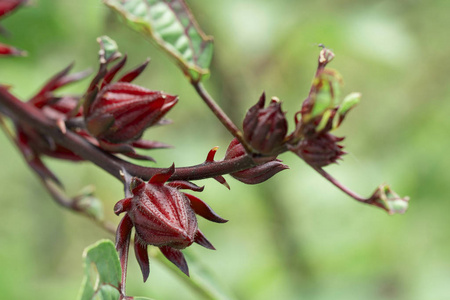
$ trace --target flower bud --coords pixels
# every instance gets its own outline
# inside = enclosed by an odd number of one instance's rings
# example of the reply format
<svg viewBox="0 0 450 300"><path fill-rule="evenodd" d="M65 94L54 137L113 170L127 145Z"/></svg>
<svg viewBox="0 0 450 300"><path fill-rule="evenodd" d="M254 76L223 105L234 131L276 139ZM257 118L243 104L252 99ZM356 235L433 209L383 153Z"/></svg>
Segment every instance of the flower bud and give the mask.
<svg viewBox="0 0 450 300"><path fill-rule="evenodd" d="M243 124L244 137L255 150L263 154L273 154L281 145L282 147L287 131L287 122L285 118L285 114L281 111L281 103L277 98L273 98L267 108L264 108L265 100L265 94L263 93L257 103L249 109L244 119Z"/></svg>
<svg viewBox="0 0 450 300"><path fill-rule="evenodd" d="M281 160L272 157L264 158L260 165L244 170L229 174L234 178L244 183L249 184L256 184L261 183L269 179L273 176L279 172L289 168L287 165L281 163ZM239 143L237 139L233 139L228 148L225 156L225 160L235 158L240 156L245 155L245 150L243 146Z"/></svg>
<svg viewBox="0 0 450 300"><path fill-rule="evenodd" d="M145 129L155 124L176 104L178 100L177 96L168 95L158 91L152 91L130 83L124 82L118 82L106 86L97 94L93 101L89 103L85 106L84 115L87 128L92 135L99 139L112 143L125 143L139 139L143 133Z"/></svg>
<svg viewBox="0 0 450 300"><path fill-rule="evenodd" d="M126 213L117 230L116 243L121 257L126 257L130 235L132 227L135 227L135 253L143 274L145 282L149 274L148 254L146 249L147 245L157 246L166 257L188 276L188 267L183 255L180 250L186 248L195 242L209 249L215 249L198 228L196 213L213 222L223 223L228 221L219 217L206 203L194 196L180 192L179 188L188 188L199 192L203 189L187 182L178 182L165 184L175 171L174 166L164 172L154 175L147 183L138 178L134 178L131 184L133 197L120 200L114 207L115 214Z"/></svg>
<svg viewBox="0 0 450 300"><path fill-rule="evenodd" d="M401 197L397 194L387 185L380 185L375 191L370 199L367 203L377 206L387 211L390 215L395 214L401 214L405 213L408 207L409 197Z"/></svg>
<svg viewBox="0 0 450 300"><path fill-rule="evenodd" d="M337 137L328 133L323 133L318 135L306 138L302 140L295 146L289 146L289 150L290 150L296 154L306 162L311 165L317 167L323 167L335 162L340 159L342 155L347 154L342 150L343 146L338 144L339 142L343 141L344 138Z"/></svg>

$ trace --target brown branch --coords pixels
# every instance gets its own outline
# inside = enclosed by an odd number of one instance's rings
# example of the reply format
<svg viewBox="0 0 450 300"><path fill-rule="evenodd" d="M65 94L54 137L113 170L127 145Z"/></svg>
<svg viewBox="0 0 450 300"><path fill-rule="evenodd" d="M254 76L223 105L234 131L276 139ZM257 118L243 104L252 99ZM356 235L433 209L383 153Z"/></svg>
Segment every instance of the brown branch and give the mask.
<svg viewBox="0 0 450 300"><path fill-rule="evenodd" d="M123 182L123 178L122 174L125 172L131 175L147 180L154 175L164 169L162 168L143 167L123 160L95 146L82 137L69 130L63 133L57 125L55 121L48 118L38 109L33 106L23 102L18 99L10 93L4 87L0 87L0 110L11 118L16 122L25 124L50 137L59 145L64 147L70 150L84 159L95 164L116 178ZM224 161L209 162L187 167L176 168L175 172L170 180L195 180L208 178L231 173L250 168L256 165L256 164L250 155L240 157Z"/></svg>
<svg viewBox="0 0 450 300"><path fill-rule="evenodd" d="M217 104L214 100L209 94L204 87L200 82L192 82L193 86L199 95L211 110L214 114L232 135L237 138L238 141L245 147L246 153L250 154L254 152L250 145L246 142L241 131L237 127L226 114Z"/></svg>

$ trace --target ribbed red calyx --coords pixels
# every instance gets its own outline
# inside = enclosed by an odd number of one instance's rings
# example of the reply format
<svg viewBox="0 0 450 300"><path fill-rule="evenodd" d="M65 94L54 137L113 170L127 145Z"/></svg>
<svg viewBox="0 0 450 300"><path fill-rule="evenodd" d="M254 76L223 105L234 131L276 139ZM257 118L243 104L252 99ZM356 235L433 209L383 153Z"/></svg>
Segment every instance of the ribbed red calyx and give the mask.
<svg viewBox="0 0 450 300"><path fill-rule="evenodd" d="M258 102L248 110L243 122L243 126L244 138L251 146L255 150L260 153L268 155L277 153L275 151L282 146L287 132L287 122L285 118L285 114L281 111L281 103L277 98L273 98L267 108L264 108L265 102L265 94L263 93Z"/></svg>
<svg viewBox="0 0 450 300"><path fill-rule="evenodd" d="M166 94L158 91L154 91L126 82L118 82L105 86L96 96L94 100L85 107L84 115L87 128L92 135L99 139L112 143L125 143L139 139L147 128L158 123L161 119L178 101L178 97Z"/></svg>
<svg viewBox="0 0 450 300"><path fill-rule="evenodd" d="M187 188L197 191L202 191L200 187L188 182L167 182L174 172L174 165L164 172L154 175L147 183L135 177L131 183L133 196L119 201L114 208L115 214L126 213L124 219L131 221L132 227L126 222L122 222L117 231L116 246L121 257L125 256L126 245L130 241L122 237L131 236L127 233L134 227L136 232L135 239L135 253L143 274L145 282L149 274L148 257L146 250L147 244L159 247L162 253L188 276L188 267L181 250L195 242L209 249L215 249L198 228L196 214L214 222L223 223L227 221L219 216L205 203L195 196L181 192L178 188Z"/></svg>

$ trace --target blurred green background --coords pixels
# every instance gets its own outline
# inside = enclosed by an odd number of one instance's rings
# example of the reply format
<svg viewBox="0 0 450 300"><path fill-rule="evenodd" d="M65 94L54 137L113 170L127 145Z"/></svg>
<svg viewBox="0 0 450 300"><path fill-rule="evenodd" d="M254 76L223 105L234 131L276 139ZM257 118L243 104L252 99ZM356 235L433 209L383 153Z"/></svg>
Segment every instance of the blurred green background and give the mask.
<svg viewBox="0 0 450 300"><path fill-rule="evenodd" d="M193 277L201 276L200 265L214 275L210 278L236 299L382 299L433 300L450 299L449 184L450 177L449 138L450 88L448 70L450 4L448 0L357 1L231 0L188 1L204 31L215 37L215 53L207 86L211 93L239 125L247 108L255 103L264 89L269 97L278 95L292 127L294 114L307 94L316 65L319 42L334 50L336 57L330 66L340 71L345 81L344 93L359 91L363 96L361 104L351 113L336 134L345 137L347 154L343 163L326 168L330 173L359 193L369 196L378 184L388 181L399 194L411 196L410 209L405 215L389 216L382 210L357 203L332 186L296 157L287 153L281 157L291 168L259 186L246 186L229 177L230 192L211 179L198 183L207 185L201 197L229 222L224 225L199 220L200 228L218 250L213 252L196 245L185 250ZM75 71L97 67L97 37L106 34L117 41L122 52L129 55L129 69L151 56L150 68L135 82L146 87L180 95L180 102L168 116L175 122L167 126L148 130L146 137L175 145L174 149L152 152L159 166L185 166L202 162L211 147L220 146L218 157L222 157L231 138L205 106L171 60L136 33L127 28L100 1L37 0L1 22L12 34L0 40L28 51L29 57L0 59L0 83L13 85L13 93L24 99L30 96L52 75L75 60ZM75 299L82 279L82 250L101 238L113 238L88 220L58 207L47 194L3 132L0 136L0 294L2 299ZM70 196L74 195L86 185L95 184L97 196L104 201L106 218L116 223L120 220L111 212L114 203L124 197L120 183L104 172L86 163L78 164L46 160L63 181ZM136 261L131 253L127 294L164 299L200 299L195 292L156 261L152 261L149 281L144 284ZM82 93L86 80L65 91Z"/></svg>

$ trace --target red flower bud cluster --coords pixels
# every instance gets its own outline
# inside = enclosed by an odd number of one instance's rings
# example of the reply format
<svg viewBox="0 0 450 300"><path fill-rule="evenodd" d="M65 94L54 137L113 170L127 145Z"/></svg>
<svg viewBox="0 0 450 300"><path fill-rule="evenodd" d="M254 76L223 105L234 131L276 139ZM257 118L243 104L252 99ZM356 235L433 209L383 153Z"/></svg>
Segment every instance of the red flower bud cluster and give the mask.
<svg viewBox="0 0 450 300"><path fill-rule="evenodd" d="M84 113L85 117L86 126L90 133L98 139L116 144L125 143L139 139L145 129L157 123L178 101L177 97L169 95L156 91L152 91L139 86L124 82L119 82L107 85L100 91Z"/></svg>
<svg viewBox="0 0 450 300"><path fill-rule="evenodd" d="M264 108L265 102L265 93L263 93L257 103L252 107L248 111L243 122L243 127L244 137L254 150L264 155L276 154L278 149L283 145L287 130L287 122L285 118L285 114L281 111L281 103L277 98L273 98L267 108Z"/></svg>
<svg viewBox="0 0 450 300"><path fill-rule="evenodd" d="M324 47L320 53L317 72L312 84L310 92L307 98L303 103L301 109L296 116L296 129L290 136L288 149L296 154L301 158L314 167L323 167L335 162L344 155L343 146L339 144L344 138L334 136L329 132L339 127L346 115L358 102L360 97L360 93L354 93L347 96L342 101L338 101L338 98L342 81L341 76L334 70L325 69L326 65L334 58L334 54L328 49Z"/></svg>
<svg viewBox="0 0 450 300"><path fill-rule="evenodd" d="M87 130L96 138L100 146L107 151L118 152L133 158L153 160L152 158L135 153L134 147L147 149L164 147L168 147L164 144L139 140L145 130L150 127L159 123L164 116L178 101L178 97L156 91L152 91L130 83L146 68L148 61L123 75L117 82L112 82L114 78L126 63L127 57L125 56L108 70L108 64L119 58L119 54L115 54L101 64L98 73L92 81L88 90L84 104L83 114Z"/></svg>
<svg viewBox="0 0 450 300"><path fill-rule="evenodd" d="M273 176L279 172L289 168L286 164L282 164L281 160L277 159L273 157L261 157L260 159L256 159L260 164L255 167L229 174L234 178L244 183L249 184L258 184L263 182L269 179ZM225 160L239 157L245 155L245 148L241 145L235 137L231 142L226 152Z"/></svg>
<svg viewBox="0 0 450 300"><path fill-rule="evenodd" d="M139 263L145 282L149 275L149 264L147 246L152 245L160 248L161 252L185 274L189 275L188 267L181 250L195 242L209 249L215 249L198 228L195 213L213 222L221 223L228 222L216 214L208 205L198 198L192 195L180 192L179 188L186 188L196 191L200 191L204 189L187 182L171 182L166 184L167 180L174 174L174 165L162 173L153 176L147 183L135 177L132 184L132 197L121 200L114 207L115 214L126 213L117 230L116 245L120 255L123 273L125 272L128 248L132 228L135 227L135 235L134 246L136 258Z"/></svg>
<svg viewBox="0 0 450 300"><path fill-rule="evenodd" d="M68 74L73 66L71 65L54 75L27 103L41 110L49 118L57 122L62 131L66 130L65 122L73 117L81 117L81 111L78 107L79 97L73 96L56 96L55 91L64 86L82 79L87 76L90 72L84 71L72 74ZM76 161L82 160L82 158L68 149L57 144L51 137L41 134L33 128L16 121L16 142L29 165L41 176L45 178L50 178L56 182L58 182L57 178L48 170L42 162L39 156L44 155L60 159ZM75 132L84 138L89 138L89 134L81 129Z"/></svg>

